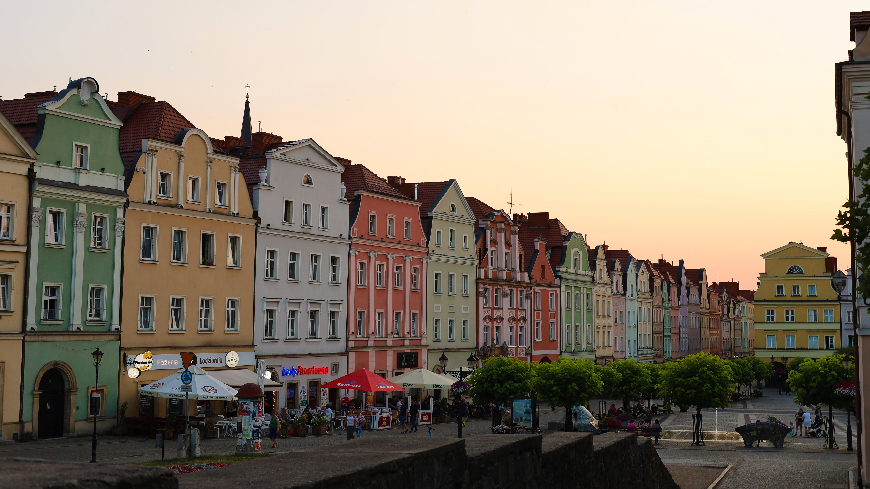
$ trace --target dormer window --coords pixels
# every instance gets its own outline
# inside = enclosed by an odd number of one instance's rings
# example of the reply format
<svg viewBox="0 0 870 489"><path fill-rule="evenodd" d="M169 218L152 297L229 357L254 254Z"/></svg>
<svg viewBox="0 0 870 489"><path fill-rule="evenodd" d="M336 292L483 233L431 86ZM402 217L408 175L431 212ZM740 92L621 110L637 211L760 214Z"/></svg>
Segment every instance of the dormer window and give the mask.
<svg viewBox="0 0 870 489"><path fill-rule="evenodd" d="M306 174L303 178L301 183L305 186L313 186L313 181L312 177L308 174Z"/></svg>
<svg viewBox="0 0 870 489"><path fill-rule="evenodd" d="M453 203L451 203L450 206L450 212L455 214L457 211L456 205Z"/></svg>

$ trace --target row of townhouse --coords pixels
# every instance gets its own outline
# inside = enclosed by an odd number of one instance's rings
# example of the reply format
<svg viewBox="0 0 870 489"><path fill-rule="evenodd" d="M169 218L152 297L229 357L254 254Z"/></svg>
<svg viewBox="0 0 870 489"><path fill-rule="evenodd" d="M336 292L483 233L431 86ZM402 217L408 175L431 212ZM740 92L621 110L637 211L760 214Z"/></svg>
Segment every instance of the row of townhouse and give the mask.
<svg viewBox="0 0 870 489"><path fill-rule="evenodd" d="M707 284L705 270L635 259L628 251L589 246L585 237L544 212L512 215L464 194L456 180L414 183L398 176L380 177L366 167L332 155L311 139L284 140L281 136L252 130L250 102L246 97L240 135L214 139L168 103L130 90L109 101L93 78L81 78L60 91L29 93L20 99L0 100L0 381L0 416L4 437L15 438L29 432L37 439L83 432L94 414L103 430L113 425L123 405L127 416L160 417L181 412L181 403L138 396L138 388L167 376L182 366L182 352L195 352L198 365L231 386L255 380L258 363L271 373L267 386L266 409L335 403L340 393L319 386L362 367L388 377L416 368L453 372L499 354L532 362L551 362L562 356L606 362L626 358L659 363L704 350L726 357L751 354L751 294L729 284ZM98 383L91 351L104 352Z"/></svg>

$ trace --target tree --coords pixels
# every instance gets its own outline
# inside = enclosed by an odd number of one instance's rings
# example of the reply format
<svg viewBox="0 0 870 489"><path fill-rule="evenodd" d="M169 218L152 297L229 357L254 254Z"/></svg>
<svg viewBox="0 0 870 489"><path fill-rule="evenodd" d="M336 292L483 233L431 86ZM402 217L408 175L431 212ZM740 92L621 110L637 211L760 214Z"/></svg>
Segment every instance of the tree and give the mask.
<svg viewBox="0 0 870 489"><path fill-rule="evenodd" d="M839 211L836 220L839 229L835 229L831 239L846 243L854 243L855 260L858 270L870 270L870 185L866 185L870 178L870 148L864 150L864 156L853 166L852 175L856 180L864 184L860 186L861 191L854 200L848 200L843 206L844 210ZM856 290L859 296L870 297L870 283L865 280L858 280Z"/></svg>
<svg viewBox="0 0 870 489"><path fill-rule="evenodd" d="M729 406L731 401L730 395L735 389L735 381L730 362L708 353L700 353L685 357L677 361L664 364L661 376L661 394L679 406L695 406L697 415L694 422L693 444L702 444L701 431L701 409L722 408Z"/></svg>
<svg viewBox="0 0 870 489"><path fill-rule="evenodd" d="M474 371L474 373L467 379L471 387L467 392L472 398L476 404L486 404L493 403L496 407L493 412L493 423L500 414L500 406L509 402L511 398L529 393L531 389L531 380L533 376L533 368L531 364L514 358L495 356L485 360L482 366Z"/></svg>
<svg viewBox="0 0 870 489"><path fill-rule="evenodd" d="M743 361L750 367L752 374L752 379L757 382L763 381L772 377L774 373L774 368L772 364L765 361L756 356L751 356L743 359Z"/></svg>
<svg viewBox="0 0 870 489"><path fill-rule="evenodd" d="M741 385L751 386L752 381L754 380L755 374L751 365L747 363L745 358L735 358L727 361L732 370L733 377L736 384L736 390L738 390Z"/></svg>
<svg viewBox="0 0 870 489"><path fill-rule="evenodd" d="M843 366L843 355L829 355L823 358L812 360L808 359L800 364L789 376L788 383L795 396L794 402L799 405L826 405L829 409L829 419L833 422L833 408L846 409L854 402L854 397L841 395L836 392L837 386L841 381L854 381L854 371Z"/></svg>
<svg viewBox="0 0 870 489"><path fill-rule="evenodd" d="M636 399L649 389L650 379L650 375L647 369L633 359L627 360L617 360L607 366L619 373L620 377L614 386L612 393L618 397L623 399L623 409L627 410L630 408L629 404L631 399Z"/></svg>
<svg viewBox="0 0 870 489"><path fill-rule="evenodd" d="M642 393L643 397L648 400L648 408L651 401L651 399L658 395L659 386L661 382L661 365L652 363L642 363L643 368L647 371L649 378L648 384Z"/></svg>
<svg viewBox="0 0 870 489"><path fill-rule="evenodd" d="M593 362L585 359L570 359L561 357L554 363L544 363L536 366L532 383L533 389L539 398L547 399L551 408L564 407L566 411L565 426L565 431L572 431L573 416L571 411L573 406L587 404L589 399L600 394L603 388L603 384Z"/></svg>
<svg viewBox="0 0 870 489"><path fill-rule="evenodd" d="M609 367L596 364L595 366L595 370L602 382L603 386L602 395L609 396L613 396L616 388L621 381L621 374L617 371Z"/></svg>
<svg viewBox="0 0 870 489"><path fill-rule="evenodd" d="M787 368L788 373L798 370L801 364L806 361L811 360L806 357L795 357L787 363L786 369Z"/></svg>

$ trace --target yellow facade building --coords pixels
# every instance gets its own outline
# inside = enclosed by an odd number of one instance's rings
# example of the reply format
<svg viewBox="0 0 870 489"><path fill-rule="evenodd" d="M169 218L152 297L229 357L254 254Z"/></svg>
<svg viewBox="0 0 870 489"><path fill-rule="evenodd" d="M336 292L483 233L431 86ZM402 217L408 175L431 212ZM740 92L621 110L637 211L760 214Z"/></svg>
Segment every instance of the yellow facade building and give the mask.
<svg viewBox="0 0 870 489"><path fill-rule="evenodd" d="M256 222L247 189L239 171L238 158L216 151L209 137L168 104L140 94L125 91L114 108L125 119L121 134L121 152L126 164L129 204L126 214L126 238L124 256L121 350L124 365L119 388L119 403L127 402L127 417L163 417L170 413L181 414L182 404L138 395L138 388L175 373L181 366L181 352L196 353L198 365L224 382L237 387L248 381L256 382L252 324L253 312ZM223 403L206 403L199 410L219 414Z"/></svg>
<svg viewBox="0 0 870 489"><path fill-rule="evenodd" d="M759 286L755 296L755 355L767 361L785 362L795 357L821 358L840 347L840 320L838 294L831 284L832 276L836 271L836 258L829 256L824 247L812 248L793 242L761 255L765 262L765 272L759 275Z"/></svg>
<svg viewBox="0 0 870 489"><path fill-rule="evenodd" d="M25 271L27 264L27 241L29 224L28 209L30 184L28 174L38 155L4 115L0 112L0 439L14 439L21 436L20 413L21 373L25 302Z"/></svg>

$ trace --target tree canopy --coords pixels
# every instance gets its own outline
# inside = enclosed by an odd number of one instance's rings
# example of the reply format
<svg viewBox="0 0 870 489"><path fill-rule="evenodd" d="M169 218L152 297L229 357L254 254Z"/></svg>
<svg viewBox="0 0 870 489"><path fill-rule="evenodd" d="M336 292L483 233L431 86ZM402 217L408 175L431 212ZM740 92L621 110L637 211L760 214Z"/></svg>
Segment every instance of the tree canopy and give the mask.
<svg viewBox="0 0 870 489"><path fill-rule="evenodd" d="M700 353L685 357L677 361L664 364L661 373L661 394L675 404L682 407L694 406L700 414L701 409L714 408L723 408L729 406L731 402L731 394L735 389L735 381L730 362L708 353Z"/></svg>
<svg viewBox="0 0 870 489"><path fill-rule="evenodd" d="M617 371L609 367L596 364L594 367L596 372L601 380L603 385L602 393L609 397L615 395L614 393L617 386L621 381L621 374Z"/></svg>
<svg viewBox="0 0 870 489"><path fill-rule="evenodd" d="M843 381L852 381L854 377L854 371L843 366L842 361L843 355L829 355L821 359L807 360L801 363L797 369L792 372L788 380L789 387L795 395L795 403L799 405L815 405L822 404L833 408L846 409L854 401L854 397L841 395L836 393L837 384Z"/></svg>
<svg viewBox="0 0 870 489"><path fill-rule="evenodd" d="M741 359L748 365L752 372L753 380L760 381L771 378L774 374L775 370L772 364L767 362L756 356L752 356Z"/></svg>
<svg viewBox="0 0 870 489"><path fill-rule="evenodd" d="M517 396L526 395L530 392L533 373L533 366L529 363L513 358L496 356L485 360L482 366L474 371L474 373L467 379L471 387L467 392L477 404L487 404L491 402L500 405L508 403L510 399Z"/></svg>
<svg viewBox="0 0 870 489"><path fill-rule="evenodd" d="M635 399L648 391L651 379L649 370L639 363L632 359L626 360L618 360L609 364L608 368L612 369L621 375L613 387L612 394L623 399L623 405L627 408L630 400Z"/></svg>
<svg viewBox="0 0 870 489"><path fill-rule="evenodd" d="M787 363L786 367L788 372L790 372L798 370L801 364L806 361L811 360L806 357L795 357Z"/></svg>
<svg viewBox="0 0 870 489"><path fill-rule="evenodd" d="M548 400L550 407L570 407L587 404L590 399L602 393L603 384L593 362L585 359L572 359L560 357L556 362L539 364L535 368L535 374L532 380L532 386L538 397Z"/></svg>
<svg viewBox="0 0 870 489"><path fill-rule="evenodd" d="M755 377L755 373L751 365L747 362L745 358L735 358L727 360L727 361L732 371L733 378L738 387L743 385L750 386Z"/></svg>

